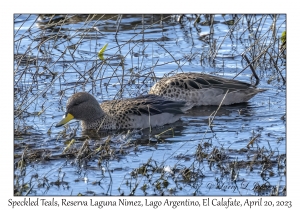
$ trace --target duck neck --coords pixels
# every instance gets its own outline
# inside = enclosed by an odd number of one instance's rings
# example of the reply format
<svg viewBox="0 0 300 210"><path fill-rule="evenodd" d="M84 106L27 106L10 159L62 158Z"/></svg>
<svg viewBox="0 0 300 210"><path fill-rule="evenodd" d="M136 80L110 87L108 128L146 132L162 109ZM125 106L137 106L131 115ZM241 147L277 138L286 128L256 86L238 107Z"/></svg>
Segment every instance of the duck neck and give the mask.
<svg viewBox="0 0 300 210"><path fill-rule="evenodd" d="M98 130L100 128L101 130L102 125L104 125L106 121L106 116L105 114L100 116L99 116L92 119L87 120L83 120L81 121L81 125L83 129L83 130L92 129Z"/></svg>

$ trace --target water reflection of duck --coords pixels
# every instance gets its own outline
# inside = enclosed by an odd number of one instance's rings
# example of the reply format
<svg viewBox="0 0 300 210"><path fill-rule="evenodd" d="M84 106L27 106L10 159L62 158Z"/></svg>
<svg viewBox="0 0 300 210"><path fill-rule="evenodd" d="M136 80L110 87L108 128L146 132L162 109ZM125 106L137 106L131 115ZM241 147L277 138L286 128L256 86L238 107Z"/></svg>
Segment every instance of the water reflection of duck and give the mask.
<svg viewBox="0 0 300 210"><path fill-rule="evenodd" d="M96 99L91 94L84 92L80 92L71 96L67 102L66 113L65 117L55 126L58 127L68 122L74 118L80 120L83 130L89 129L104 130L129 129L132 128L145 128L151 126L162 126L177 121L182 115L187 108L185 105L186 103L182 101L172 101L156 95L147 95L129 99L106 101L99 105Z"/></svg>
<svg viewBox="0 0 300 210"><path fill-rule="evenodd" d="M124 143L129 141L133 141L138 144L143 144L156 143L159 141L163 141L167 138L171 138L175 136L182 136L182 131L185 129L183 120L179 120L171 124L167 124L162 126L158 126L150 128L149 127L141 129L133 129L107 130L103 130L99 131L95 130L83 130L81 137L77 138L77 139L82 141L86 140L86 135L91 139L103 140L107 140L108 137L111 142L120 143ZM176 132L173 131L176 126Z"/></svg>
<svg viewBox="0 0 300 210"><path fill-rule="evenodd" d="M223 99L228 89L228 92L222 104L227 105L238 103L246 102L258 93L267 90L265 89L258 89L250 84L248 83L236 80L228 79L201 73L180 73L171 77L167 77L162 79L153 86L149 92L149 94L153 94L161 96L172 100L179 101L183 101L187 102L187 105L201 106L202 105L219 105Z"/></svg>

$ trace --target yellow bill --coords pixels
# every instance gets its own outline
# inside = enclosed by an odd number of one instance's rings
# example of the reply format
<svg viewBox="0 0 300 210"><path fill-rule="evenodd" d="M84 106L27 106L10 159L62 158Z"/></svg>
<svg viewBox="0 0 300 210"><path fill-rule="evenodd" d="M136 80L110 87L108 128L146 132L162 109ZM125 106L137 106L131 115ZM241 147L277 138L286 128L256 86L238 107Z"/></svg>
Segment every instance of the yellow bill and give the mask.
<svg viewBox="0 0 300 210"><path fill-rule="evenodd" d="M64 116L64 117L61 121L57 123L55 127L59 127L65 124L74 118L74 116L72 114L68 113L68 114Z"/></svg>

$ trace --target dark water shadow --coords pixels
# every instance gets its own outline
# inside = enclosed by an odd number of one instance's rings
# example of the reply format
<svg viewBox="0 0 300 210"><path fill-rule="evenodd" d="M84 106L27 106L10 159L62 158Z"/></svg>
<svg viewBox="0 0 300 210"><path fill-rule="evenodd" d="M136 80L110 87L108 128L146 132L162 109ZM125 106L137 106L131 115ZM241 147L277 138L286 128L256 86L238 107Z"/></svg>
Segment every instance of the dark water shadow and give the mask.
<svg viewBox="0 0 300 210"><path fill-rule="evenodd" d="M233 112L237 111L242 115L246 115L250 113L252 108L251 107L250 103L246 102L243 103L235 104L234 105L222 106L218 109L218 106L196 106L189 110L188 111L185 115L186 116L194 116L203 117L207 116L208 117L212 115L219 116L228 116ZM217 112L216 113L216 114L213 113Z"/></svg>

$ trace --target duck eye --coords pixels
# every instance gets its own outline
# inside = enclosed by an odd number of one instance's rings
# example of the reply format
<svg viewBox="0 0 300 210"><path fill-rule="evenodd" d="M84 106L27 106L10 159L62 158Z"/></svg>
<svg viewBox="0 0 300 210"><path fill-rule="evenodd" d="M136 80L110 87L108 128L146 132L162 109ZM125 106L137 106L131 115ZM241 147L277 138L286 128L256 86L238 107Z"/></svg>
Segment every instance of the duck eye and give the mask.
<svg viewBox="0 0 300 210"><path fill-rule="evenodd" d="M79 102L75 102L74 105L76 106L80 104Z"/></svg>

